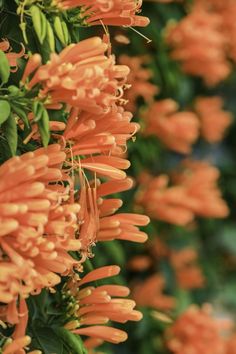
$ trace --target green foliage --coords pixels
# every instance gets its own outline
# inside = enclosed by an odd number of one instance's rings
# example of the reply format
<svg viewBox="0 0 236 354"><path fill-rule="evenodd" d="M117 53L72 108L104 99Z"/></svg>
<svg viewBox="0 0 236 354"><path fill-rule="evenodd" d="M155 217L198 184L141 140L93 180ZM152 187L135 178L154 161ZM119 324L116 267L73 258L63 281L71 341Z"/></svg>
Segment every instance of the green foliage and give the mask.
<svg viewBox="0 0 236 354"><path fill-rule="evenodd" d="M0 125L5 122L8 118L10 114L11 108L8 102L4 100L0 100Z"/></svg>
<svg viewBox="0 0 236 354"><path fill-rule="evenodd" d="M0 77L2 84L4 84L8 82L10 74L10 67L7 58L5 54L1 49L0 51Z"/></svg>

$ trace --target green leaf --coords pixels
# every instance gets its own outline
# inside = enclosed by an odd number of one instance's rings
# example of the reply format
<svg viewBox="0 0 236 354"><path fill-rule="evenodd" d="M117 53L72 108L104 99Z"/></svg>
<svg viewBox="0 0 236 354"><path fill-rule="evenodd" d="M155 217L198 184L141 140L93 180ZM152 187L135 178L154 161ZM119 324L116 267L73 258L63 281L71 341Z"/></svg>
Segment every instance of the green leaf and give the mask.
<svg viewBox="0 0 236 354"><path fill-rule="evenodd" d="M48 144L50 139L49 122L49 118L48 113L46 109L44 109L42 115L42 117L38 122L39 131L41 136L42 142L44 147L47 147Z"/></svg>
<svg viewBox="0 0 236 354"><path fill-rule="evenodd" d="M8 143L11 153L14 156L16 154L18 138L17 131L17 124L13 114L10 114L8 119L3 123L2 127L3 131Z"/></svg>
<svg viewBox="0 0 236 354"><path fill-rule="evenodd" d="M0 124L4 123L8 118L10 114L11 109L10 105L7 101L3 100L0 100Z"/></svg>
<svg viewBox="0 0 236 354"><path fill-rule="evenodd" d="M4 84L8 81L10 74L10 66L7 58L5 54L1 49L0 51L0 77L3 84Z"/></svg>
<svg viewBox="0 0 236 354"><path fill-rule="evenodd" d="M45 354L63 354L63 343L60 337L58 337L54 331L49 327L36 327L33 329L34 339L35 337L35 342L37 341L38 345L38 349L43 350L41 351ZM33 344L36 345L34 344L36 343L31 343Z"/></svg>
<svg viewBox="0 0 236 354"><path fill-rule="evenodd" d="M36 100L33 104L32 111L33 109L34 117L34 122L38 122L43 116L44 106L41 102L37 101Z"/></svg>
<svg viewBox="0 0 236 354"><path fill-rule="evenodd" d="M12 110L23 122L25 127L29 129L30 127L29 121L26 113L22 108L23 107L13 104L12 105Z"/></svg>
<svg viewBox="0 0 236 354"><path fill-rule="evenodd" d="M56 328L55 331L60 338L62 339L65 344L71 348L73 354L87 354L87 350L84 348L83 343L79 335L76 335L65 329L66 328L60 327L62 328Z"/></svg>

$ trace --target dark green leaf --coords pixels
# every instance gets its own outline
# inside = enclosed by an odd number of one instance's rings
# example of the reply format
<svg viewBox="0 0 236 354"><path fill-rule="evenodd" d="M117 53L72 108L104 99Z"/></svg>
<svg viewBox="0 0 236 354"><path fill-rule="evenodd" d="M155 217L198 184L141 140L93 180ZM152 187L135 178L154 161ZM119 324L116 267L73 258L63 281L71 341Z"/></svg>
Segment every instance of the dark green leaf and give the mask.
<svg viewBox="0 0 236 354"><path fill-rule="evenodd" d="M65 342L65 344L71 348L73 354L86 354L87 352L88 351L84 348L83 343L79 335L76 335L65 329L65 328L62 327L60 328L55 329L55 331L60 338Z"/></svg>
<svg viewBox="0 0 236 354"><path fill-rule="evenodd" d="M38 346L38 348L45 354L63 354L63 343L53 330L49 327L45 327L41 328L36 327L33 332L35 339L35 343L37 340Z"/></svg>

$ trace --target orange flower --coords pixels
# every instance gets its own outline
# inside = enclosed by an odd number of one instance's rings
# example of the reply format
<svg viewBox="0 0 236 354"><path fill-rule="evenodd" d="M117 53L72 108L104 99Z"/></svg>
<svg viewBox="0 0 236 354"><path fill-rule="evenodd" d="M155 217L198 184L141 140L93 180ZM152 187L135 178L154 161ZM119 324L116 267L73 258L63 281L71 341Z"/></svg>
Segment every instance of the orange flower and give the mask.
<svg viewBox="0 0 236 354"><path fill-rule="evenodd" d="M103 199L108 195L132 188L132 181L126 178L126 174L123 170L127 169L130 165L129 161L121 157L119 157L127 147L127 142L139 128L139 124L131 122L132 114L125 111L122 107L114 105L112 112L101 114L92 114L84 111L80 112L76 109L71 110L66 130L63 135L70 142L70 148L68 148L68 163L77 175L80 187L78 195L78 201L81 206L79 214L80 225L79 238L82 244L81 250L84 256L89 255L91 246L97 241L108 241L116 239L120 239L138 242L143 242L147 240L147 235L136 227L145 225L149 222L149 218L141 215L131 214L114 214L121 206L123 202L119 199ZM90 171L94 175L94 179L90 180L86 175L86 171ZM104 177L109 180L102 183L97 177Z"/></svg>
<svg viewBox="0 0 236 354"><path fill-rule="evenodd" d="M132 296L136 302L138 306L145 306L154 308L160 310L168 310L172 309L175 305L175 300L172 296L168 296L163 293L165 285L165 281L163 276L159 274L154 274L146 279L145 281L134 286L132 292Z"/></svg>
<svg viewBox="0 0 236 354"><path fill-rule="evenodd" d="M101 114L92 114L84 111L79 112L75 108L71 111L66 129L64 133L65 139L69 141L71 148L67 156L89 155L86 159L80 160L79 164L80 168L89 169L99 174L97 175L107 176L111 178L122 179L126 177L125 173L117 170L127 169L130 165L129 161L111 155L121 155L127 148L127 141L139 130L139 126L136 122L131 122L132 114L124 110L123 107L118 106L114 106L112 112ZM107 169L101 167L107 164Z"/></svg>
<svg viewBox="0 0 236 354"><path fill-rule="evenodd" d="M136 13L139 13L142 5L142 0L110 0L106 1L102 0L54 0L53 3L62 10L66 10L77 7L81 7L80 15L85 24L90 25L99 25L102 23L106 25L119 26L139 26L144 27L149 24L149 18L142 16L137 16Z"/></svg>
<svg viewBox="0 0 236 354"><path fill-rule="evenodd" d="M131 259L128 263L128 268L132 270L133 271L146 271L152 264L152 260L149 256L145 255L139 255L141 256L136 256L132 258Z"/></svg>
<svg viewBox="0 0 236 354"><path fill-rule="evenodd" d="M185 289L192 289L199 288L204 286L204 282L205 280L201 270L196 263L198 257L197 253L194 249L190 248L184 248L177 251L172 250L170 256L170 262L174 269L178 286Z"/></svg>
<svg viewBox="0 0 236 354"><path fill-rule="evenodd" d="M185 17L178 23L169 26L166 38L168 43L173 49L171 54L172 58L181 62L182 70L188 74L195 75L202 77L206 84L213 87L228 76L231 70L230 65L226 58L226 53L227 39L222 30L222 15L208 11L205 6L201 4L197 4L186 17Z"/></svg>
<svg viewBox="0 0 236 354"><path fill-rule="evenodd" d="M197 140L199 133L199 121L197 117L194 113L190 112L177 112L178 106L176 102L171 99L167 99L156 102L150 106L148 110L143 114L143 118L145 122L144 134L149 135L155 135L170 149L182 153L186 154L191 152L191 147L193 143Z"/></svg>
<svg viewBox="0 0 236 354"><path fill-rule="evenodd" d="M26 66L24 74L22 78L22 84L34 72L33 76L26 85L27 89L30 90L38 84L40 88L39 97L45 100L47 105L56 105L61 103L65 103L69 106L77 107L86 111L97 114L107 112L111 110L115 103L119 101L123 93L123 86L129 71L128 67L120 65L115 65L115 60L113 56L107 57L105 53L109 47L98 37L93 37L74 44L70 45L60 52L60 54L52 53L49 62L44 65L40 65L41 60L39 54L34 54L29 60Z"/></svg>
<svg viewBox="0 0 236 354"><path fill-rule="evenodd" d="M66 180L61 171L61 167L66 157L59 145L55 144L48 147L24 154L20 157L14 157L5 162L0 168L1 181L0 186L0 193L1 237L0 241L1 253L0 267L1 271L0 288L0 302L9 304L7 315L8 322L17 323L17 316L15 315L14 304L20 294L24 299L31 293L39 293L43 287L52 287L60 282L59 274L68 274L76 263L68 253L69 250L80 250L81 243L74 237L78 228L77 223L77 215L80 209L78 204L66 204L69 197L69 191L61 182Z"/></svg>
<svg viewBox="0 0 236 354"><path fill-rule="evenodd" d="M227 340L226 345L226 353L224 354L236 354L236 335L234 334Z"/></svg>
<svg viewBox="0 0 236 354"><path fill-rule="evenodd" d="M172 353L179 354L187 354L191 353L196 354L200 353L205 354L225 354L225 343L220 334L220 323L210 315L208 306L201 309L193 306L186 310L166 332L167 344L168 348Z"/></svg>
<svg viewBox="0 0 236 354"><path fill-rule="evenodd" d="M92 271L79 280L72 278L67 285L71 295L76 299L77 308L75 311L74 315L78 320L81 327L77 329L72 329L72 332L76 334L83 335L93 338L93 343L98 340L100 345L102 340L117 344L126 340L127 336L126 332L117 329L112 327L103 327L110 320L121 323L124 323L131 320L134 321L138 321L142 318L142 314L138 311L134 310L135 302L129 299L124 299L129 293L129 289L126 287L118 285L103 285L95 287L87 285L88 283L109 277L119 274L120 270L119 266L105 266ZM72 323L69 322L64 326L69 329ZM91 341L88 342L88 347L91 347Z"/></svg>
<svg viewBox="0 0 236 354"><path fill-rule="evenodd" d="M141 183L136 196L136 200L137 204L143 206L147 214L152 218L183 226L188 224L197 216L219 218L224 218L228 215L229 210L225 202L222 198L219 190L217 186L217 181L219 177L219 170L206 162L194 161L189 160L182 163L181 167L182 171L178 173L173 174L172 178L174 183L173 186L168 187L169 179L168 175L161 175L157 177L146 176L146 183Z"/></svg>
<svg viewBox="0 0 236 354"><path fill-rule="evenodd" d="M4 51L8 60L9 64L11 68L11 72L16 72L18 68L17 59L21 58L22 57L26 57L25 53L25 49L23 45L21 45L22 48L20 52L19 53L15 53L11 51L11 49L10 44L8 40L5 40L0 42L0 50Z"/></svg>
<svg viewBox="0 0 236 354"><path fill-rule="evenodd" d="M228 112L223 111L222 108L223 104L223 100L219 97L215 96L216 97L202 98L197 98L195 105L195 109L201 121L201 132L204 139L211 143L215 143L221 141L226 130L232 122L232 115Z"/></svg>
<svg viewBox="0 0 236 354"><path fill-rule="evenodd" d="M4 345L3 350L3 354L24 354L25 352L24 347L26 347L30 344L31 340L32 339L28 336L24 336L16 339L12 341L9 341ZM32 351L31 354L33 354Z"/></svg>
<svg viewBox="0 0 236 354"><path fill-rule="evenodd" d="M107 195L128 189L132 186L132 182L128 179L104 182L96 187L86 187L85 182L81 182L81 188L78 201L81 206L79 214L80 225L79 236L82 246L81 251L85 258L90 254L90 248L98 241L110 241L116 239L133 241L134 242L145 242L147 239L147 234L139 230L137 226L143 226L149 224L149 218L145 216L137 214L114 214L121 206L123 202L119 199L102 199Z"/></svg>
<svg viewBox="0 0 236 354"><path fill-rule="evenodd" d="M224 218L229 214L229 210L226 203L221 197L221 193L217 186L217 182L219 178L220 174L217 168L204 161L195 161L187 160L182 163L182 172L174 174L173 177L174 182L180 186L185 188L188 197L196 201L191 207L192 210L195 214L203 217Z"/></svg>
<svg viewBox="0 0 236 354"><path fill-rule="evenodd" d="M130 57L126 55L119 56L119 64L126 65L130 68L130 72L127 79L128 83L131 85L132 89L125 91L125 97L128 101L127 107L131 112L135 112L136 108L136 102L137 98L141 97L144 99L145 103L149 104L153 101L154 97L160 90L153 84L149 82L153 75L151 70L147 68L143 67L143 65L148 64L149 61L147 57Z"/></svg>
<svg viewBox="0 0 236 354"><path fill-rule="evenodd" d="M178 225L186 225L192 221L194 217L194 213L191 209L196 202L195 200L187 195L186 190L183 186L176 186L168 187L169 178L165 175L161 175L153 178L149 177L149 182L145 184L141 184L139 189L136 195L136 202L144 207L145 212L152 218L165 221L171 223Z"/></svg>

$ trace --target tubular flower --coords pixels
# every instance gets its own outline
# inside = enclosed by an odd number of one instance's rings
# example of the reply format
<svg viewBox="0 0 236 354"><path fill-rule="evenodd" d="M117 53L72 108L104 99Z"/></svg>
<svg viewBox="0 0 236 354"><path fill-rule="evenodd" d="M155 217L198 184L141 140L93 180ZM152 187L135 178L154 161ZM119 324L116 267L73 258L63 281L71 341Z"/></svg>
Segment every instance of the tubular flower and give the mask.
<svg viewBox="0 0 236 354"><path fill-rule="evenodd" d="M204 306L200 309L192 305L188 310L184 312L166 332L167 345L170 351L175 354L187 354L189 353L196 354L200 353L205 354L225 354L225 343L220 334L220 322L213 318L209 312L208 306Z"/></svg>
<svg viewBox="0 0 236 354"><path fill-rule="evenodd" d="M236 354L236 335L234 334L227 340L226 345L226 354Z"/></svg>
<svg viewBox="0 0 236 354"><path fill-rule="evenodd" d="M46 148L42 148L10 159L0 166L1 181L0 188L1 237L0 244L1 256L0 267L1 271L0 288L0 302L9 304L7 315L8 321L12 323L11 318L17 318L11 314L14 307L14 302L20 294L24 299L31 293L39 293L43 287L52 287L60 282L59 274L68 274L76 263L68 254L68 250L78 250L82 244L74 237L77 230L77 215L80 208L78 204L66 204L69 197L69 189L63 185L64 178L61 168L66 156L57 143Z"/></svg>
<svg viewBox="0 0 236 354"><path fill-rule="evenodd" d="M126 55L119 56L119 64L126 65L130 68L130 72L127 79L128 83L132 86L132 90L125 91L125 97L128 101L127 107L131 112L135 112L136 108L136 102L137 98L141 97L144 99L145 103L149 104L153 101L154 97L159 91L157 87L153 84L149 82L153 75L151 70L142 66L149 63L148 57L130 57Z"/></svg>
<svg viewBox="0 0 236 354"><path fill-rule="evenodd" d="M132 188L133 182L127 178L124 170L130 166L129 161L119 156L126 150L127 141L135 134L139 127L137 123L131 122L132 114L125 111L121 106L114 106L110 113L100 114L92 114L84 111L80 112L75 109L71 110L66 130L64 133L64 138L69 141L70 147L67 154L71 168L75 170L77 174L79 182L78 201L81 206L79 214L80 227L79 234L79 238L82 244L81 252L85 255L90 253L90 247L97 241L108 241L116 239L123 239L138 242L143 242L147 239L147 235L136 227L145 225L150 221L147 217L135 214L114 214L121 206L123 202L119 199L109 199L103 198L111 194ZM94 175L94 179L89 181L86 175L88 171ZM96 177L104 177L108 179L106 182L102 183Z"/></svg>
<svg viewBox="0 0 236 354"><path fill-rule="evenodd" d="M40 141L41 139L40 133L39 132L39 128L38 124L34 121L35 118L33 113L32 112L28 114L28 120L30 123L31 127L31 131L29 135L24 139L24 144L27 144L31 139ZM52 135L54 133L56 136L56 133L64 131L66 127L66 124L62 122L53 120L49 121L49 129ZM23 128L23 124L21 123L22 124L17 123L19 124L21 128Z"/></svg>
<svg viewBox="0 0 236 354"><path fill-rule="evenodd" d="M28 320L28 311L27 306L25 300L21 298L19 301L19 315L18 317L19 319L12 336L12 338L8 338L1 349L3 354L25 354L25 347L27 347L31 341L31 338L25 334ZM31 351L26 353L32 354L42 354L42 352L38 350L34 350L36 351Z"/></svg>
<svg viewBox="0 0 236 354"><path fill-rule="evenodd" d="M185 188L188 197L196 201L196 203L191 206L192 211L198 216L220 218L225 218L229 214L229 210L225 201L222 199L220 191L217 185L218 180L220 175L219 170L215 167L204 161L195 161L187 160L182 163L182 172L173 174L173 181L180 186Z"/></svg>
<svg viewBox="0 0 236 354"><path fill-rule="evenodd" d="M20 338L18 338L12 341L10 340L7 341L2 349L4 351L1 353L6 354L24 354L26 353L24 349L26 347L30 344L31 340L32 339L28 336L24 336ZM36 354L36 352L31 352L28 354ZM37 353L41 353L40 351Z"/></svg>
<svg viewBox="0 0 236 354"><path fill-rule="evenodd" d="M114 106L111 112L103 114L92 114L84 111L79 113L78 110L73 109L70 114L67 127L64 133L64 138L70 142L70 146L71 148L67 157L74 156L88 155L89 157L80 160L79 166L82 168L91 170L92 163L94 167L93 171L111 178L122 179L126 176L124 172L118 172L117 170L127 169L131 164L126 160L117 158L111 155L121 155L127 148L127 141L131 139L133 135L139 130L139 123L131 122L132 114L124 110L123 107L118 106ZM101 165L107 165L107 171L101 168L99 171L99 166L102 167ZM94 170L97 165L98 169ZM109 171L109 165L110 167L110 174Z"/></svg>
<svg viewBox="0 0 236 354"><path fill-rule="evenodd" d="M209 12L202 4L194 7L188 16L187 16L177 24L171 25L169 27L166 38L168 43L173 49L171 55L173 59L180 61L183 71L189 74L199 76L204 80L207 85L212 86L217 84L228 76L231 69L226 57L227 40L221 28L222 24L222 18L220 14Z"/></svg>
<svg viewBox="0 0 236 354"><path fill-rule="evenodd" d="M201 124L201 133L205 140L211 143L215 143L221 141L226 130L232 122L232 116L229 112L223 111L222 106L223 108L223 100L219 97L212 97L206 98L202 97L197 99L195 103L195 109L200 118ZM211 128L214 127L214 129Z"/></svg>
<svg viewBox="0 0 236 354"><path fill-rule="evenodd" d="M221 17L221 31L224 35L226 40L227 45L226 49L227 55L235 61L236 61L236 47L235 43L236 33L236 27L234 18L235 18L236 9L236 5L234 0L227 0L223 2L220 0L197 0L197 2L201 7L205 7L206 10L211 13L214 13Z"/></svg>
<svg viewBox="0 0 236 354"><path fill-rule="evenodd" d="M164 293L165 281L163 276L159 274L154 274L146 279L144 282L135 285L132 290L132 296L136 302L138 306L145 306L154 308L160 310L169 310L175 308L175 300L173 297L165 295Z"/></svg>
<svg viewBox="0 0 236 354"><path fill-rule="evenodd" d="M12 52L11 49L10 44L8 40L5 40L0 42L0 50L1 50L6 53L5 54L9 63L9 65L11 68L11 72L16 72L18 68L17 60L21 58L22 57L26 57L25 53L25 49L23 45L21 45L22 47L21 51L18 53Z"/></svg>
<svg viewBox="0 0 236 354"><path fill-rule="evenodd" d="M81 7L80 16L82 20L85 25L101 25L101 23L106 25L117 26L136 26L145 27L149 24L149 20L147 17L135 15L141 11L142 0L110 0L106 1L102 0L53 0L53 5L55 5L62 10L66 10Z"/></svg>
<svg viewBox="0 0 236 354"><path fill-rule="evenodd" d="M26 87L30 90L37 85L40 87L39 97L46 100L45 103L49 105L57 105L62 103L93 113L97 114L111 111L112 107L119 101L123 93L123 86L126 80L129 70L127 66L115 65L115 60L113 56L106 56L108 45L103 42L99 37L93 37L74 44L70 45L60 52L60 54L52 53L49 61L44 65L40 65L41 60L39 54L34 54L29 60L26 66L22 79L22 85L28 79ZM34 72L32 79L28 76Z"/></svg>
<svg viewBox="0 0 236 354"><path fill-rule="evenodd" d="M105 327L104 325L111 321L122 323L132 320L133 321L138 321L142 318L142 314L138 311L134 310L136 303L132 300L123 298L129 295L129 290L127 287L118 285L103 285L95 287L87 285L88 283L109 277L119 274L120 270L119 266L105 266L92 271L79 280L75 278L70 280L65 289L70 290L70 295L75 298L76 307L73 316L78 319L79 325L79 329L72 329L73 333L86 336L92 338L93 343L98 340L99 344L104 341L106 341L117 344L126 340L127 336L126 332L117 329L112 327ZM87 340L88 348L92 346L91 340ZM69 329L71 323L68 323L64 326Z"/></svg>
<svg viewBox="0 0 236 354"><path fill-rule="evenodd" d="M149 218L143 215L136 214L114 213L122 206L122 201L119 199L105 199L104 197L111 194L131 188L133 182L129 179L124 179L105 182L101 184L97 182L97 187L92 186L86 187L85 182L82 181L78 202L82 206L78 216L80 222L79 237L81 244L81 252L86 258L90 253L90 248L98 241L110 241L115 239L126 240L140 243L147 241L147 234L139 230L137 226L146 226L149 222Z"/></svg>
<svg viewBox="0 0 236 354"><path fill-rule="evenodd" d="M155 135L170 149L181 153L186 154L191 152L191 148L193 144L197 139L199 134L199 121L195 113L189 112L177 112L178 106L176 102L170 99L167 99L156 102L150 106L148 110L143 114L143 118L145 122L144 134L149 135Z"/></svg>
<svg viewBox="0 0 236 354"><path fill-rule="evenodd" d="M146 176L146 183L140 185L139 189L136 195L136 200L137 204L143 206L144 210L151 218L161 220L170 223L184 226L191 222L194 218L194 214L192 209L196 205L197 201L187 195L186 189L182 186L174 186L168 187L169 179L167 175L161 175L157 177Z"/></svg>
<svg viewBox="0 0 236 354"><path fill-rule="evenodd" d="M189 161L184 162L181 166L182 172L173 174L172 179L175 185L168 187L169 179L167 175L161 175L157 177L153 177L146 175L141 184L136 195L136 200L137 204L143 206L147 214L152 218L183 226L191 222L196 216L220 218L224 218L228 215L229 210L225 202L222 198L219 190L217 186L217 181L219 177L219 170L206 162L194 161Z"/></svg>
<svg viewBox="0 0 236 354"><path fill-rule="evenodd" d="M170 256L170 262L173 267L175 271L176 279L178 286L185 289L191 289L203 287L205 280L201 270L196 262L198 257L197 253L194 249L190 248L186 248L176 251L172 250Z"/></svg>

